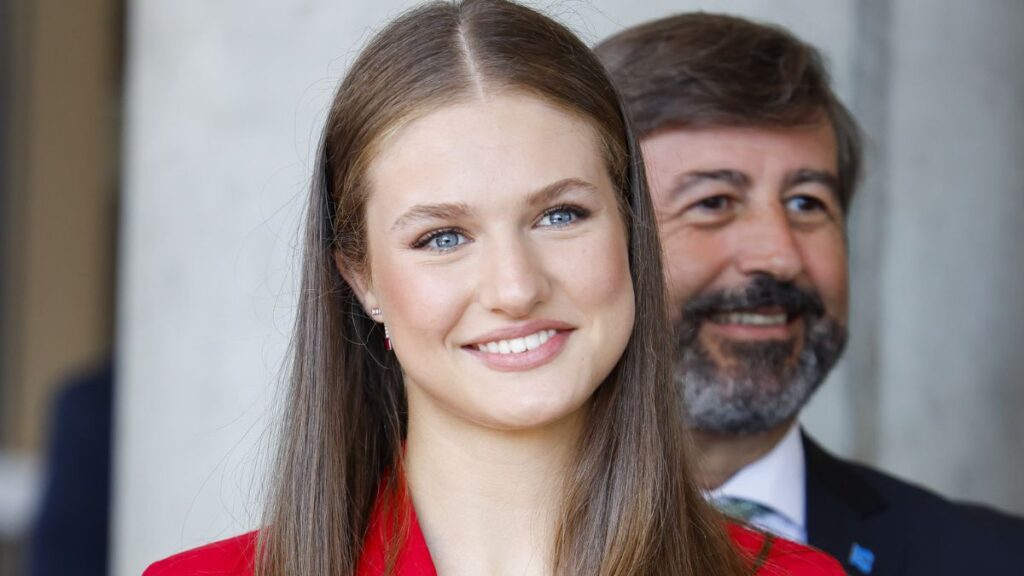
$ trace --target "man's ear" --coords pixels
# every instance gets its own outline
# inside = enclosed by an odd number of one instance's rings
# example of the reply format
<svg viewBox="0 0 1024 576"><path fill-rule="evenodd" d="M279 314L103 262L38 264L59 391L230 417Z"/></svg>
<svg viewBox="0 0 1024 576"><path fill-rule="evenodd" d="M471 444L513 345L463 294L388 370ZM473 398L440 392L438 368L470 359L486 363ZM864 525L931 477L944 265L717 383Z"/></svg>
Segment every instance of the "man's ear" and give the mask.
<svg viewBox="0 0 1024 576"><path fill-rule="evenodd" d="M334 250L332 254L336 268L344 279L350 286L363 308L367 315L372 317L370 311L379 306L371 286L369 280L364 273L356 270L346 262L340 251Z"/></svg>

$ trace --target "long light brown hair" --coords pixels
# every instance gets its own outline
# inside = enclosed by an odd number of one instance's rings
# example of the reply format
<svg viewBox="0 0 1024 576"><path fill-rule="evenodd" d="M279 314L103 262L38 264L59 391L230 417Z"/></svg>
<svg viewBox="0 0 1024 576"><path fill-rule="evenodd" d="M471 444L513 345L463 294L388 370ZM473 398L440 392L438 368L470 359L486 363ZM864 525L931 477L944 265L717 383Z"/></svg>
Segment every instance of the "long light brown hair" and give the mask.
<svg viewBox="0 0 1024 576"><path fill-rule="evenodd" d="M293 341L290 387L278 460L260 541L257 573L263 576L349 576L355 572L377 491L399 493L401 479L387 471L400 466L407 408L400 367L394 355L384 350L382 330L367 315L334 264L336 254L355 272L367 270L364 210L367 193L366 171L376 152L399 127L449 103L499 91L516 91L540 98L591 124L600 136L628 230L628 248L637 314L630 341L615 368L594 394L573 466L567 474L554 552L555 575L608 575L656 574L718 576L744 573L743 565L725 535L720 517L708 509L691 475L677 391L670 378L671 354L658 240L638 149L611 82L590 50L563 26L529 9L503 0L467 0L427 4L403 15L381 31L360 54L336 94L325 130L309 202L298 314Z"/></svg>

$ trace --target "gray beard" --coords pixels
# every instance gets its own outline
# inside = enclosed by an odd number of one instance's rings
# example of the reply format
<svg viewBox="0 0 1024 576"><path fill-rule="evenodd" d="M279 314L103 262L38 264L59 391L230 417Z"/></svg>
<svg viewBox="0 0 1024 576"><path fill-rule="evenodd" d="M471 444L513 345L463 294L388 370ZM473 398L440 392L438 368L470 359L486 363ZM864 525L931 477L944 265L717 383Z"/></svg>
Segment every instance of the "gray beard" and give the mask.
<svg viewBox="0 0 1024 576"><path fill-rule="evenodd" d="M847 330L830 316L804 317L808 325L796 362L790 361L798 341L736 342L723 344L723 352L734 361L728 368L719 366L699 339L699 326L687 326L684 319L675 334L687 335L680 339L673 379L683 392L687 425L703 432L733 435L746 435L768 431L794 418L820 385L841 355L847 339Z"/></svg>

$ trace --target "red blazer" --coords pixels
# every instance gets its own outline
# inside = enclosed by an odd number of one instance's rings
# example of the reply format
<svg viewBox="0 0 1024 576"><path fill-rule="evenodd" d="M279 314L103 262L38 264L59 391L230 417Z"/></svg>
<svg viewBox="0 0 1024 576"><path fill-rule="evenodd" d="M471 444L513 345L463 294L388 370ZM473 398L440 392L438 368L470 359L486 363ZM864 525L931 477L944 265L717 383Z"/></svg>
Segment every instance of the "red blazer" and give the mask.
<svg viewBox="0 0 1024 576"><path fill-rule="evenodd" d="M761 576L841 576L845 573L833 558L820 551L782 539L765 535L731 523L728 527L730 536L737 547L757 569L752 573ZM256 531L241 536L217 542L178 554L153 564L145 571L143 576L252 576L257 538ZM407 538L397 560L395 573L400 576L437 576L436 571L423 535L416 519L414 510L410 510L410 524ZM382 520L379 506L371 520L367 541L357 571L357 576L379 576L384 573L386 544L391 536L391 532Z"/></svg>

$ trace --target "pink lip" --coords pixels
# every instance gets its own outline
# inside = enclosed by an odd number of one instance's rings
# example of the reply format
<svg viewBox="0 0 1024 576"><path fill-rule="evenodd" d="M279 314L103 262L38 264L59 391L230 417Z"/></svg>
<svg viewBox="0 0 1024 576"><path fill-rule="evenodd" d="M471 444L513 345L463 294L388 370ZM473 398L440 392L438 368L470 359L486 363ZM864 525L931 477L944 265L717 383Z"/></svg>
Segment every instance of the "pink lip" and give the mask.
<svg viewBox="0 0 1024 576"><path fill-rule="evenodd" d="M500 340L504 340L523 337L545 330L568 331L575 329L575 326L563 322L551 320L538 319L511 326L509 326L486 333L477 337L462 346L474 347L477 345Z"/></svg>
<svg viewBox="0 0 1024 576"><path fill-rule="evenodd" d="M551 361L559 355L569 337L571 330L557 330L555 335L550 338L543 344L537 348L519 353L504 354L481 351L473 346L462 347L463 350L481 360L491 369L508 372L529 370L538 367ZM496 338L488 341L519 337L518 335L504 338ZM523 333L522 335L528 335L537 331Z"/></svg>
<svg viewBox="0 0 1024 576"><path fill-rule="evenodd" d="M489 368L499 371L523 371L535 368L553 360L562 350L569 336L576 327L563 322L541 319L499 329L484 334L476 338L470 343L463 346L463 350L484 362ZM555 330L556 334L539 347L519 353L504 354L482 351L477 348L478 344L523 337L543 330Z"/></svg>

